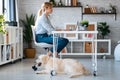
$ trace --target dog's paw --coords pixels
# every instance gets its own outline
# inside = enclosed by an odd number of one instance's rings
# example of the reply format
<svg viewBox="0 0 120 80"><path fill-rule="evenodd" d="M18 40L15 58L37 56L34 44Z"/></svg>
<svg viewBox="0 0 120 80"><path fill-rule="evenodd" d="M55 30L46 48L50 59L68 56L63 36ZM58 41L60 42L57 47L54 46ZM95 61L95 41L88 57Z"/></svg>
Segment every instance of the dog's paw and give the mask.
<svg viewBox="0 0 120 80"><path fill-rule="evenodd" d="M36 66L32 66L32 68L35 72L37 69L37 67Z"/></svg>
<svg viewBox="0 0 120 80"><path fill-rule="evenodd" d="M35 71L36 74L40 74L40 72L39 71Z"/></svg>

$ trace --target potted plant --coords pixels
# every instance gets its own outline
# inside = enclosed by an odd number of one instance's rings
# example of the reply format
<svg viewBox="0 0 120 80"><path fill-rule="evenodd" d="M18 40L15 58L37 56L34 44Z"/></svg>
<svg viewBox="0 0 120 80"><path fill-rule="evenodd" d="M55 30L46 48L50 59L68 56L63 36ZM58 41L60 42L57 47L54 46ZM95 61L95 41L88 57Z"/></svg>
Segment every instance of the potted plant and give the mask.
<svg viewBox="0 0 120 80"><path fill-rule="evenodd" d="M89 26L89 21L85 20L82 20L80 23L80 24L83 28L83 30L87 30L88 24Z"/></svg>
<svg viewBox="0 0 120 80"><path fill-rule="evenodd" d="M31 25L33 25L35 24L35 15L31 14L29 17L26 13L26 16L24 20L20 20L22 23L24 28L23 29L23 36L24 42L28 43L27 44L27 48L25 48L24 53L26 58L34 58L35 56L35 52L36 54L35 48L32 47L32 37L33 39Z"/></svg>
<svg viewBox="0 0 120 80"><path fill-rule="evenodd" d="M54 5L52 6L56 6L55 0L49 0L49 2L50 2Z"/></svg>
<svg viewBox="0 0 120 80"><path fill-rule="evenodd" d="M108 26L106 22L99 22L98 25L98 29L99 33L103 40L105 37L106 36L110 33L109 24Z"/></svg>
<svg viewBox="0 0 120 80"><path fill-rule="evenodd" d="M109 7L110 5L110 9L112 13L116 13L116 6L111 4L110 2Z"/></svg>

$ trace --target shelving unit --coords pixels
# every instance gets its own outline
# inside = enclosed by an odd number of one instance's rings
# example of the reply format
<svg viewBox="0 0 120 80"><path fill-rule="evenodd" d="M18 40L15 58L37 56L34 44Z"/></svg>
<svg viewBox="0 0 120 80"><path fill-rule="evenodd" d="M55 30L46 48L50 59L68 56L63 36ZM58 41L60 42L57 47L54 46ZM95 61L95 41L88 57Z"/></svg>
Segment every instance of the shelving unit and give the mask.
<svg viewBox="0 0 120 80"><path fill-rule="evenodd" d="M23 33L22 28L15 27L9 26L7 28L6 26L7 33L2 35L3 37L3 41L4 42L0 43L0 65L5 64L9 62L14 62L16 60L24 58L23 57L23 51L22 53L23 49L22 51L23 47L23 45L22 38L23 40L22 35L22 31Z"/></svg>
<svg viewBox="0 0 120 80"><path fill-rule="evenodd" d="M67 47L67 53L61 53L61 55L92 55L92 51L91 48L92 50L91 45L92 45L90 40L70 40L70 42ZM111 55L111 40L109 39L98 39L94 41L97 42L97 55L101 55L106 56L107 55ZM102 52L100 52L101 47L102 48L105 50ZM87 41L87 44L88 42L87 46L85 45Z"/></svg>
<svg viewBox="0 0 120 80"><path fill-rule="evenodd" d="M97 39L97 45L98 45L97 49L98 47L97 51L98 55L111 55L111 40L109 39ZM102 52L101 50L102 48Z"/></svg>
<svg viewBox="0 0 120 80"><path fill-rule="evenodd" d="M74 32L68 31L64 32L63 30L63 33L60 31L55 33L63 34L62 36L63 36L69 39L69 44L67 46L67 53L62 53L59 55L92 55L93 51L92 52L92 47L93 47L95 48L93 44L94 43L96 43L97 47L96 50L97 48L96 52L97 50L97 55L101 55L105 56L107 55L111 55L111 40L109 39L97 39L97 34L90 33L96 31L97 31L97 22L90 22L88 27L92 27L88 29L92 31L72 31ZM94 37L94 42L92 42L92 38ZM87 37L90 36L91 36L92 34L92 37ZM67 27L68 29L68 26Z"/></svg>

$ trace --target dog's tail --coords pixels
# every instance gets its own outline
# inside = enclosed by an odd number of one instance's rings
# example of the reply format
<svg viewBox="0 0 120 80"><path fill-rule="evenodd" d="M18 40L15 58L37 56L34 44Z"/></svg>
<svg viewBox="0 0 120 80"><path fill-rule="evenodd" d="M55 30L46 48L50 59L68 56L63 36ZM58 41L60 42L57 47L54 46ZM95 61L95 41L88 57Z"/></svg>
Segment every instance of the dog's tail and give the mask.
<svg viewBox="0 0 120 80"><path fill-rule="evenodd" d="M91 72L83 67L83 71L76 73L72 74L68 77L73 78L83 75L89 75L90 73Z"/></svg>

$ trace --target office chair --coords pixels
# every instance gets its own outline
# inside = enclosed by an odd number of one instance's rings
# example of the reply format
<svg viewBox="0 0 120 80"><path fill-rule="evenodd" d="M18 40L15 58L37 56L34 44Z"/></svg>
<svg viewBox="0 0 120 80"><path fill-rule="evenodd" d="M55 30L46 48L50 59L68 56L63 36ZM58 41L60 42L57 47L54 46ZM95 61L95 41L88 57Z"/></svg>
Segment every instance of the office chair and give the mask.
<svg viewBox="0 0 120 80"><path fill-rule="evenodd" d="M46 43L42 42L36 42L35 27L35 26L32 25L31 27L33 36L33 40L36 47L37 46L43 48L48 51L49 51L50 48L54 46L51 44Z"/></svg>

